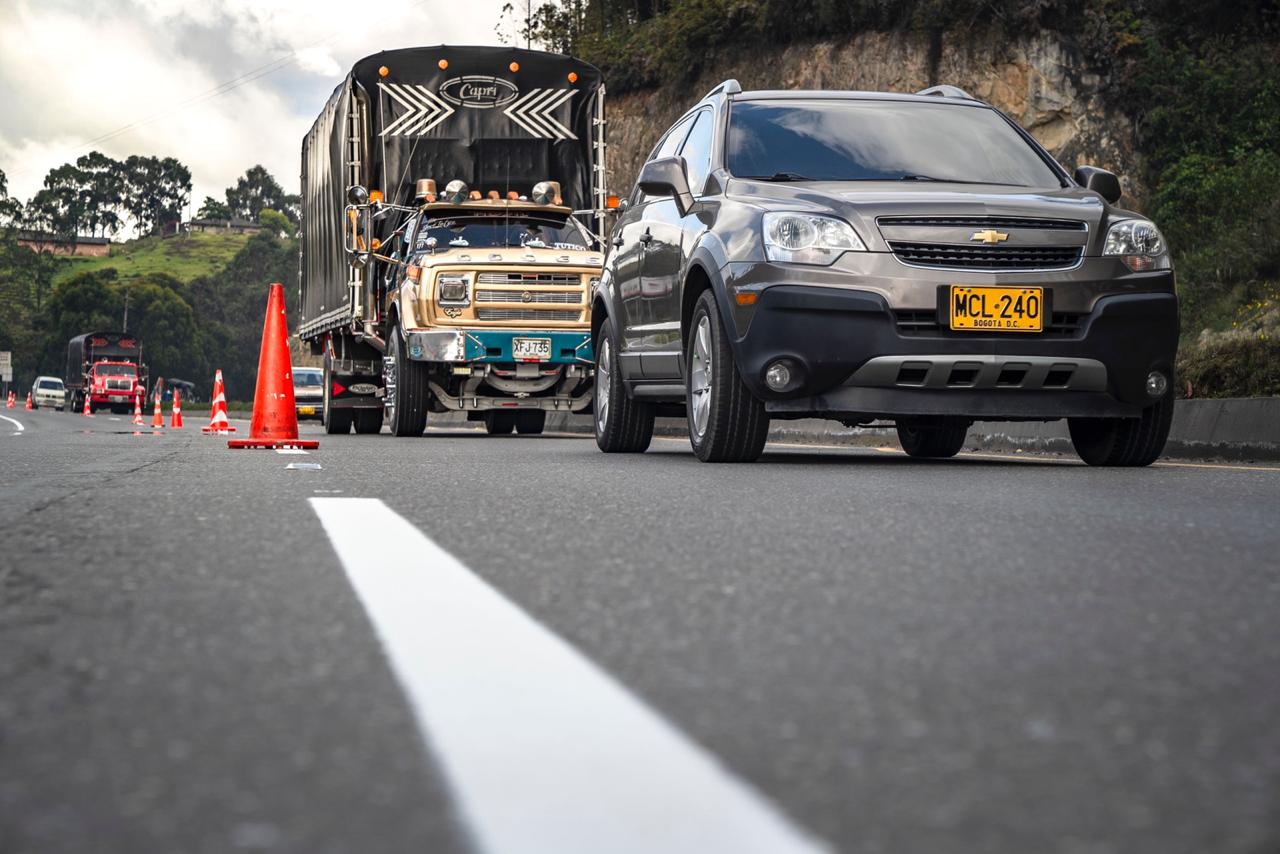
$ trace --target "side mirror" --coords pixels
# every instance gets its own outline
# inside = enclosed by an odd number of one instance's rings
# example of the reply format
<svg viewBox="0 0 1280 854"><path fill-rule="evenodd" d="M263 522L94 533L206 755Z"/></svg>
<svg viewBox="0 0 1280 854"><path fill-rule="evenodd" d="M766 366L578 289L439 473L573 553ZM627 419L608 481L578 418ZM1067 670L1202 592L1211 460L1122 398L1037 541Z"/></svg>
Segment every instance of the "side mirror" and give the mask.
<svg viewBox="0 0 1280 854"><path fill-rule="evenodd" d="M367 189L360 185L353 185L347 189L347 200L350 205L357 206L362 206L368 204L369 200L369 193Z"/></svg>
<svg viewBox="0 0 1280 854"><path fill-rule="evenodd" d="M1117 203L1123 194L1118 177L1114 173L1096 167L1084 165L1077 168L1073 176L1076 182L1087 189L1097 192L1109 203Z"/></svg>
<svg viewBox="0 0 1280 854"><path fill-rule="evenodd" d="M637 183L642 191L649 196L672 196L682 217L687 214L693 203L693 199L688 182L683 158L675 156L653 160L645 164L640 173Z"/></svg>

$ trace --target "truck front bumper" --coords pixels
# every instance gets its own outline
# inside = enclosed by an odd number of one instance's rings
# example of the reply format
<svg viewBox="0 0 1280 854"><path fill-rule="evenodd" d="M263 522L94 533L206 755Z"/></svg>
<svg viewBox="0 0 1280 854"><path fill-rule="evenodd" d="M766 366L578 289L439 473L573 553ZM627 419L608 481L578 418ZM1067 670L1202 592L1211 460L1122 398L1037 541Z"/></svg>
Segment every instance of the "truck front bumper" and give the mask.
<svg viewBox="0 0 1280 854"><path fill-rule="evenodd" d="M594 359L590 331L482 329L432 329L428 330L408 330L405 334L407 354L413 361L466 363L487 362L513 362L512 340L516 338L551 338L551 358L543 363L554 365L594 365Z"/></svg>

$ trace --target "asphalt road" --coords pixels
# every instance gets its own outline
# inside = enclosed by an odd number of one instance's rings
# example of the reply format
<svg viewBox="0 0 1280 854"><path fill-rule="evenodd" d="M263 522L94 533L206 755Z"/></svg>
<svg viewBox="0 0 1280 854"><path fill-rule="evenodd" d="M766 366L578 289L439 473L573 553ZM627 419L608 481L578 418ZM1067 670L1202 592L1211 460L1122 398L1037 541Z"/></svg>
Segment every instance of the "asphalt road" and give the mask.
<svg viewBox="0 0 1280 854"><path fill-rule="evenodd" d="M683 440L657 440L643 457L605 457L590 439L430 432L425 438L328 437L308 456L232 450L195 428L134 436L125 418L4 410L0 432L0 852L447 852L486 849L485 817L535 795L514 752L506 788L474 786L459 769L487 743L542 749L544 789L581 784L554 751L572 755L577 739L538 743L559 722L525 712L523 692L485 691L486 666L474 644L414 634L448 622L416 607L456 608L513 668L543 673L525 641L544 629L558 662L578 653L603 679L566 667L573 689L528 681L531 695L562 693L592 727L583 744L616 726L620 753L639 729L669 724L671 768L703 751L732 801L775 816L815 848L855 852L1280 852L1280 467L1164 464L1145 470L1091 470L1067 459L978 456L925 464L886 450L774 447L754 466L699 465ZM633 774L600 769L601 798L635 798L635 809L671 808L637 752ZM515 604L509 613L486 608L481 587L429 601L447 556ZM389 561L408 581L403 602L352 585L376 569ZM318 514L342 519L348 497L394 521L336 534ZM423 662L444 662L465 678L441 694L405 674ZM652 715L614 721L619 696ZM678 770L670 791L691 790Z"/></svg>

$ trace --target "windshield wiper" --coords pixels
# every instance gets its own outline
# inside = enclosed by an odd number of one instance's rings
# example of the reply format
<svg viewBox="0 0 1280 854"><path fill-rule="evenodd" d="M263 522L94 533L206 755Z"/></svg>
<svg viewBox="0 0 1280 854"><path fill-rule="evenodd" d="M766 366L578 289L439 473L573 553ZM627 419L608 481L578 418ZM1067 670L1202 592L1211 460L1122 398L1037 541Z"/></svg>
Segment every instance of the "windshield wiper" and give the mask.
<svg viewBox="0 0 1280 854"><path fill-rule="evenodd" d="M1002 186L1006 184L1001 182L997 182L966 180L953 178L941 178L919 174L904 174L895 180L902 181L916 181L966 184L989 185Z"/></svg>
<svg viewBox="0 0 1280 854"><path fill-rule="evenodd" d="M747 180L756 180L774 182L809 181L816 179L793 172L781 171L775 173L771 176L740 176Z"/></svg>

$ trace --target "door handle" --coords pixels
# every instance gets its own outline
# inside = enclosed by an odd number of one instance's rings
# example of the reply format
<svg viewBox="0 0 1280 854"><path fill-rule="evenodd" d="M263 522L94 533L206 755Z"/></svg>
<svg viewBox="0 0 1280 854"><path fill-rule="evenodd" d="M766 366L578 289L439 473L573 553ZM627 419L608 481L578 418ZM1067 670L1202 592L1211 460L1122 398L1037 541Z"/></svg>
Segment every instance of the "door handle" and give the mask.
<svg viewBox="0 0 1280 854"><path fill-rule="evenodd" d="M653 237L649 229L647 229L638 238L641 243L647 245L652 241Z"/></svg>

